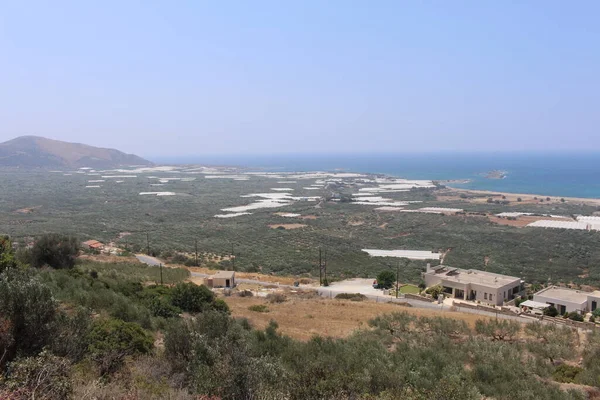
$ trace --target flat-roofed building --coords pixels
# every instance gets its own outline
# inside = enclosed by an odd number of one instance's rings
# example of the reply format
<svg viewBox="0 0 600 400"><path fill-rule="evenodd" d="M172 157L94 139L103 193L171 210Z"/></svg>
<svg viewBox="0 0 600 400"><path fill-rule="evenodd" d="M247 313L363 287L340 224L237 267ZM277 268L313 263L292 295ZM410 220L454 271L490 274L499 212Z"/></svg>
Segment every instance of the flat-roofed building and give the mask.
<svg viewBox="0 0 600 400"><path fill-rule="evenodd" d="M465 300L476 301L493 305L502 305L504 301L511 300L522 291L522 280L517 277L509 276L483 271L471 269L468 270L440 265L432 268L428 264L427 269L423 276L427 287L438 285L443 286L446 295L456 298Z"/></svg>
<svg viewBox="0 0 600 400"><path fill-rule="evenodd" d="M600 303L600 291L597 290L588 294L588 311L592 312L595 311Z"/></svg>
<svg viewBox="0 0 600 400"><path fill-rule="evenodd" d="M235 287L235 271L220 271L215 274L209 277L205 280L207 286L213 288L231 288Z"/></svg>
<svg viewBox="0 0 600 400"><path fill-rule="evenodd" d="M561 287L551 286L534 294L533 300L537 302L543 302L556 308L560 315L571 312L577 312L583 314L589 311L595 310L600 302L600 291L588 292Z"/></svg>

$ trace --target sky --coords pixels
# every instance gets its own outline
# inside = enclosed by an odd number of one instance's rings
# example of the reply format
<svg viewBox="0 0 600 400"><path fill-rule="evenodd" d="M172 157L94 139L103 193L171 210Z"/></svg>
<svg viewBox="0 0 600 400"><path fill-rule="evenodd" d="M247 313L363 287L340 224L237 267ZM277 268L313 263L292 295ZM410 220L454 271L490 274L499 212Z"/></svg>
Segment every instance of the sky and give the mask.
<svg viewBox="0 0 600 400"><path fill-rule="evenodd" d="M600 1L415 1L362 1L340 0L316 1L134 1L24 1L0 1L0 141L27 134L118 149L148 157L211 154L423 152L436 151L560 151L600 150L600 23Z"/></svg>

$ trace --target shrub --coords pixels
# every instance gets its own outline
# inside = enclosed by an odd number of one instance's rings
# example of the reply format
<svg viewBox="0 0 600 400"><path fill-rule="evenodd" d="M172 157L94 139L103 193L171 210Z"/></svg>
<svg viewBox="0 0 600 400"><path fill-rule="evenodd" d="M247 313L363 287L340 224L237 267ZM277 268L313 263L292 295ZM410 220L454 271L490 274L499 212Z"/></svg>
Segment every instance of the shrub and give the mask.
<svg viewBox="0 0 600 400"><path fill-rule="evenodd" d="M262 304L258 305L253 305L248 307L248 310L256 312L266 313L270 311L269 310L268 308L265 304Z"/></svg>
<svg viewBox="0 0 600 400"><path fill-rule="evenodd" d="M377 282L379 287L384 289L388 289L392 287L396 282L396 276L394 272L390 270L384 270L377 275Z"/></svg>
<svg viewBox="0 0 600 400"><path fill-rule="evenodd" d="M596 308L592 313L593 316L596 317L600 317L600 308Z"/></svg>
<svg viewBox="0 0 600 400"><path fill-rule="evenodd" d="M4 333L0 335L0 350L2 354L0 358L2 362L10 361L18 354L25 357L37 354L51 340L53 329L53 324L56 314L56 305L49 287L41 283L36 277L32 277L28 272L15 269L9 269L0 275L0 322Z"/></svg>
<svg viewBox="0 0 600 400"><path fill-rule="evenodd" d="M342 299L354 301L362 301L368 298L364 295L359 293L340 293L335 296L336 299Z"/></svg>
<svg viewBox="0 0 600 400"><path fill-rule="evenodd" d="M177 317L181 313L181 309L173 305L170 300L164 297L155 297L150 299L147 303L148 308L154 316L158 317L169 318Z"/></svg>
<svg viewBox="0 0 600 400"><path fill-rule="evenodd" d="M563 383L573 383L576 381L577 375L583 371L582 368L565 364L560 364L555 370L552 374L553 379L558 382Z"/></svg>
<svg viewBox="0 0 600 400"><path fill-rule="evenodd" d="M33 266L38 268L47 265L55 269L68 268L72 268L75 263L75 259L79 252L79 244L76 237L57 234L46 234L36 241L32 249L31 256L31 261Z"/></svg>
<svg viewBox="0 0 600 400"><path fill-rule="evenodd" d="M443 287L440 285L435 285L426 289L426 293L431 295L434 299L437 299L439 295L443 293Z"/></svg>
<svg viewBox="0 0 600 400"><path fill-rule="evenodd" d="M543 310L543 313L545 316L556 317L558 316L558 310L553 306L549 306Z"/></svg>
<svg viewBox="0 0 600 400"><path fill-rule="evenodd" d="M89 335L89 345L88 349L91 357L96 363L102 375L109 374L116 371L123 365L124 359L128 356L136 354L145 354L150 352L153 347L153 340L152 336L136 323L126 322L116 319L105 319L94 322Z"/></svg>
<svg viewBox="0 0 600 400"><path fill-rule="evenodd" d="M0 273L9 268L14 268L17 264L12 248L12 244L10 240L7 236L0 236Z"/></svg>
<svg viewBox="0 0 600 400"><path fill-rule="evenodd" d="M579 322L583 322L584 321L584 317L580 314L576 312L569 312L567 318L568 316L568 319Z"/></svg>
<svg viewBox="0 0 600 400"><path fill-rule="evenodd" d="M58 400L69 398L72 392L72 388L69 374L70 372L70 365L67 359L54 356L47 351L43 351L39 356L19 359L10 364L10 373L7 382L7 387L12 390L19 390L20 398Z"/></svg>
<svg viewBox="0 0 600 400"><path fill-rule="evenodd" d="M254 295L252 291L248 290L243 290L239 292L236 294L240 297L253 297Z"/></svg>
<svg viewBox="0 0 600 400"><path fill-rule="evenodd" d="M282 303L286 301L287 299L287 297L282 293L271 293L267 295L266 298L269 303Z"/></svg>
<svg viewBox="0 0 600 400"><path fill-rule="evenodd" d="M214 300L214 294L210 289L203 285L197 285L193 283L179 283L173 288L171 296L173 305L184 311L194 313L202 312L210 307Z"/></svg>

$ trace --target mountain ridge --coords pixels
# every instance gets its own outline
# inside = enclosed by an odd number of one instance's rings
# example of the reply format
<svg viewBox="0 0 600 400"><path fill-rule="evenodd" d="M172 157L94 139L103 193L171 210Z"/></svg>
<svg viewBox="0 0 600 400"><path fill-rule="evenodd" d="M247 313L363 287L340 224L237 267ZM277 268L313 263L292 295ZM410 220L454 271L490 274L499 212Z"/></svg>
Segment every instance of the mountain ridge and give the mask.
<svg viewBox="0 0 600 400"><path fill-rule="evenodd" d="M86 167L99 168L111 168L129 165L141 165L148 166L154 163L133 154L128 154L115 149L97 147L79 143L68 142L37 136L29 135L19 137L0 143L0 166L11 167L37 168L52 167L57 168L61 167L76 168Z"/></svg>

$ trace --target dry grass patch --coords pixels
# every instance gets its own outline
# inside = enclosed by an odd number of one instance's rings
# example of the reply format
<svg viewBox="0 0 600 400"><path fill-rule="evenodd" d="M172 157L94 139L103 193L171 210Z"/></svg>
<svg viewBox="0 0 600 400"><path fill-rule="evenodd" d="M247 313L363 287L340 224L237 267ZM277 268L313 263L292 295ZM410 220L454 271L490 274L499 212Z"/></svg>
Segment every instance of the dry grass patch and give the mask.
<svg viewBox="0 0 600 400"><path fill-rule="evenodd" d="M291 223L289 224L273 224L267 225L272 229L282 229L289 230L302 228L308 226L304 224L295 223Z"/></svg>
<svg viewBox="0 0 600 400"><path fill-rule="evenodd" d="M368 327L368 321L379 315L399 311L404 311L413 315L430 317L439 316L461 320L474 327L476 319L488 319L479 315L456 312L443 312L434 310L404 307L392 303L358 302L346 300L336 300L320 298L304 299L293 296L283 303L269 304L270 313L260 313L248 311L248 306L265 304L265 300L257 297L245 297L232 296L224 298L231 310L234 317L243 317L249 319L256 328L264 329L271 319L277 321L281 332L298 340L307 340L316 335L336 337L346 337L357 329Z"/></svg>

